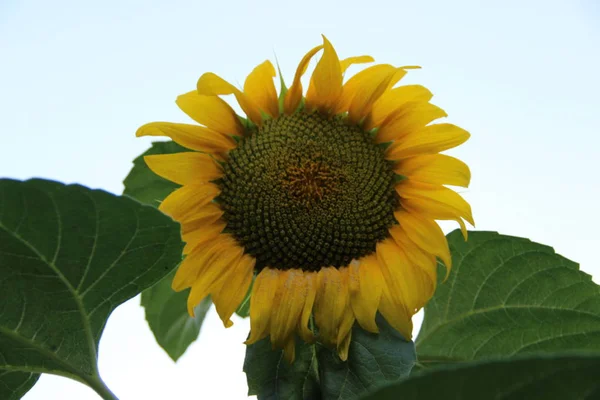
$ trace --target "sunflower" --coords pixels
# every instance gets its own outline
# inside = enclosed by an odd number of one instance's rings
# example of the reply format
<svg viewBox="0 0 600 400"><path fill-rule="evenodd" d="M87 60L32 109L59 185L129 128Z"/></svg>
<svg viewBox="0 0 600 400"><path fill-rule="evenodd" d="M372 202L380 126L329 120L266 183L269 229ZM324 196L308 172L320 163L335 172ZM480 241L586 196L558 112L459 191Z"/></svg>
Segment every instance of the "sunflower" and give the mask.
<svg viewBox="0 0 600 400"><path fill-rule="evenodd" d="M451 259L447 241L436 220L456 220L467 238L464 220L474 225L469 204L446 185L467 187L471 178L468 166L455 158L438 153L466 142L470 133L452 124L431 122L447 115L443 110L429 102L433 95L421 85L395 86L411 67L397 67L387 64L372 65L344 81L345 72L350 65L375 61L368 55L340 60L332 44L323 36L323 44L310 50L301 60L289 89L282 80L279 95L274 83L275 67L267 60L250 72L241 90L211 72L200 76L195 90L177 97L177 106L200 125L160 122L143 125L136 136L166 136L192 151L174 154L145 156L146 164L157 174L182 186L163 200L159 208L181 224L185 256L171 285L176 292L191 287L188 299L189 312L209 294L226 328L232 325L230 318L252 285L250 303L250 330L247 345L269 336L274 348L282 348L288 361L294 360L296 335L308 342L317 341L336 348L341 360L346 360L354 321L369 332L379 332L375 319L377 311L408 340L412 334L412 316L427 303L435 290L438 258L450 269ZM311 59L321 52L304 96L302 78ZM247 118L239 117L222 95L233 95Z"/></svg>

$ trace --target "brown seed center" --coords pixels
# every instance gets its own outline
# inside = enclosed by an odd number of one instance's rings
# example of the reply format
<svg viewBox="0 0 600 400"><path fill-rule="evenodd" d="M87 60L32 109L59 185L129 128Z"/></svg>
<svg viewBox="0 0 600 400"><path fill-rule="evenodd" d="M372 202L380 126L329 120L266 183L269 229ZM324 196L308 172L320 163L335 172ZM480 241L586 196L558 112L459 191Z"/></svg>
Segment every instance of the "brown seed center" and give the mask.
<svg viewBox="0 0 600 400"><path fill-rule="evenodd" d="M299 161L297 165L290 165L282 174L281 181L284 188L288 190L289 194L297 200L308 207L315 202L321 201L329 194L340 190L340 187L345 179L343 171L338 168L332 167L319 159L318 155L312 158L314 159Z"/></svg>

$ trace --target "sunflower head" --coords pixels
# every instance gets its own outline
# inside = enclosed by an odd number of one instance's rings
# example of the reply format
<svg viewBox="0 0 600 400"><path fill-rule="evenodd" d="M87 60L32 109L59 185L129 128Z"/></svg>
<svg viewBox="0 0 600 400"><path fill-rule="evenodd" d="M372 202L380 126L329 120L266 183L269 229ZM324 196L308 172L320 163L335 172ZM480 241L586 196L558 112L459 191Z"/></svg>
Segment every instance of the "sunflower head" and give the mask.
<svg viewBox="0 0 600 400"><path fill-rule="evenodd" d="M309 51L300 62L289 89L282 84L279 96L274 83L275 69L267 60L249 74L241 90L211 72L201 76L195 90L177 97L177 105L199 125L157 122L141 126L136 135L167 136L192 151L144 158L153 172L182 186L164 199L159 208L181 224L185 256L172 283L175 291L191 287L188 303L190 314L203 298L210 295L226 328L232 325L230 318L251 285L249 345L268 336L275 348L283 348L288 361L294 361L296 335L308 342L318 340L337 349L341 359L346 360L354 321L367 331L378 332L375 317L378 310L394 328L410 340L412 329L411 317L429 300L435 289L438 257L450 270L451 262L447 241L435 220L457 220L466 238L465 221L474 224L469 204L445 185L468 187L470 176L469 168L457 159L439 153L465 142L470 134L453 124L431 123L447 114L429 102L433 95L421 85L396 85L411 67L397 67L387 64L371 65L345 81L345 70L352 64L373 62L369 55L341 59L325 37L322 44ZM321 52L305 95L301 80L311 59ZM241 118L221 96L233 94L247 118Z"/></svg>

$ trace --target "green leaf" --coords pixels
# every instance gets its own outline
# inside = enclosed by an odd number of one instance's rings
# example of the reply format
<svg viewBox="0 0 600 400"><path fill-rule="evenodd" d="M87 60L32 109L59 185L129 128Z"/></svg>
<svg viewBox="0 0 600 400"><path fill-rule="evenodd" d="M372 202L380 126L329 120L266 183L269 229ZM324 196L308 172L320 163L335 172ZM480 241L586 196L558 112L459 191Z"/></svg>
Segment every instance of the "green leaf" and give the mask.
<svg viewBox="0 0 600 400"><path fill-rule="evenodd" d="M600 398L600 385L598 379L600 368L600 356L588 354L556 355L547 354L534 357L477 362L451 365L428 370L395 384L377 390L364 398L366 400L430 400L449 399L474 400L491 399L514 400L566 400L595 399Z"/></svg>
<svg viewBox="0 0 600 400"><path fill-rule="evenodd" d="M39 378L40 374L16 371L0 370L0 399L11 400L15 400L19 399L33 387Z"/></svg>
<svg viewBox="0 0 600 400"><path fill-rule="evenodd" d="M185 352L189 345L197 339L204 319L212 303L209 297L205 298L195 309L195 319L189 316L186 305L189 289L177 293L170 287L175 271L173 271L154 286L142 292L141 304L145 309L147 321L157 341L174 362Z"/></svg>
<svg viewBox="0 0 600 400"><path fill-rule="evenodd" d="M296 344L296 358L293 364L289 364L283 357L283 351L279 350L274 351L271 347L270 338L267 338L247 347L246 356L243 369L247 376L249 395L257 395L259 400L265 399L287 399L291 400L302 399L316 399L320 398L318 384L317 386L316 353L315 347L298 340Z"/></svg>
<svg viewBox="0 0 600 400"><path fill-rule="evenodd" d="M186 350L189 345L197 339L202 323L212 303L208 298L204 300L197 306L195 318L190 317L187 311L187 297L189 290L176 293L171 288L171 284L174 274L167 276L153 288L148 289L142 293L142 305L145 309L147 322L158 343L175 362ZM125 186L124 194L144 203L157 207L165 197L180 186L157 175L148 168L143 158L147 155L158 154L169 154L190 151L172 141L166 142L153 142L151 148L135 159L133 168L123 182Z"/></svg>
<svg viewBox="0 0 600 400"><path fill-rule="evenodd" d="M353 336L350 344L348 360L344 363L339 359L334 350L323 348L319 351L319 366L321 390L323 394L323 399L355 399L368 392L374 388L388 382L393 382L409 374L415 362L416 357L414 343L406 340L378 314L377 323L380 330L379 334L368 333L356 325L353 329Z"/></svg>
<svg viewBox="0 0 600 400"><path fill-rule="evenodd" d="M250 301L252 288L254 283L254 278L253 276L253 280L243 300L235 311L237 315L243 318L245 318L249 317Z"/></svg>
<svg viewBox="0 0 600 400"><path fill-rule="evenodd" d="M188 151L189 150L172 141L165 142L153 142L152 147L133 160L134 165L130 172L124 180L123 183L125 187L123 194L131 197L143 203L157 207L165 197L180 186L155 174L149 169L144 160L144 156L158 154L170 154Z"/></svg>
<svg viewBox="0 0 600 400"><path fill-rule="evenodd" d="M259 399L355 399L383 383L396 381L409 374L416 357L413 343L405 341L382 317L378 315L379 334L368 333L355 324L349 351L348 360L344 362L340 360L335 350L318 344L310 345L298 340L296 347L296 359L291 367L283 357L283 351L272 351L269 337L247 348L244 366L249 387L249 395L257 394Z"/></svg>
<svg viewBox="0 0 600 400"><path fill-rule="evenodd" d="M426 307L424 321L416 343L420 363L429 363L474 360L525 353L567 350L600 350L600 287L593 282L590 276L580 271L577 264L554 253L552 248L525 239L501 235L491 232L470 232L468 242L464 242L460 233L456 231L448 235L453 261L453 269L447 281L440 284L433 298Z"/></svg>
<svg viewBox="0 0 600 400"><path fill-rule="evenodd" d="M93 190L77 185L65 185L55 182L34 179L29 181L0 180L0 316L0 370L33 374L45 372L65 376L86 383L108 399L110 393L100 380L97 367L97 350L100 337L108 316L117 306L154 284L173 269L179 261L182 248L178 225L157 210L124 197L118 197L100 190ZM22 374L23 384L12 391L31 385L31 376L26 380Z"/></svg>

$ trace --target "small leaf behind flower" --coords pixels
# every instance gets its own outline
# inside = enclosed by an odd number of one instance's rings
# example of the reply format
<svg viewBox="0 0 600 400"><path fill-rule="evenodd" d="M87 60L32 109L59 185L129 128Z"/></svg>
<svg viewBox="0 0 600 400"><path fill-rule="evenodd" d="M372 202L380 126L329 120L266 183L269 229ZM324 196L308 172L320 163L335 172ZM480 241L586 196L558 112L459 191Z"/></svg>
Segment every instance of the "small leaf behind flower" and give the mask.
<svg viewBox="0 0 600 400"><path fill-rule="evenodd" d="M259 399L320 399L327 400L332 399L349 400L356 399L384 383L394 382L409 374L416 357L413 343L407 341L386 322L382 317L378 315L379 334L372 334L363 330L356 324L353 329L353 335L349 350L348 360L344 362L339 359L336 350L318 344L307 344L298 340L296 346L296 359L292 365L287 363L281 350L272 351L269 337L247 348L244 370L246 372L250 395L257 394Z"/></svg>
<svg viewBox="0 0 600 400"><path fill-rule="evenodd" d="M173 271L154 286L142 292L141 304L145 309L146 319L158 343L167 353L173 361L177 361L184 353L191 343L197 339L204 319L212 304L209 296L201 301L195 309L195 318L189 316L186 305L189 289L181 292L176 292L170 287L175 271Z"/></svg>
<svg viewBox="0 0 600 400"><path fill-rule="evenodd" d="M377 323L380 330L379 334L368 333L355 324L349 350L348 361L342 362L338 357L335 351L323 347L319 352L319 366L321 389L323 393L323 399L356 399L383 384L396 381L409 375L416 359L414 342L406 340L388 324L382 316L378 314Z"/></svg>
<svg viewBox="0 0 600 400"><path fill-rule="evenodd" d="M210 298L206 298L197 306L194 318L190 317L187 311L187 298L189 291L176 292L171 289L171 284L174 272L166 277L155 286L143 292L141 305L145 308L146 319L159 345L166 351L170 358L176 361L198 337L204 319L212 304ZM165 142L153 142L151 147L133 161L134 166L123 182L125 187L124 194L146 204L157 208L165 197L180 186L157 175L150 170L144 160L144 156L158 154L169 154L190 151L172 141Z"/></svg>
<svg viewBox="0 0 600 400"><path fill-rule="evenodd" d="M281 350L272 350L270 339L268 337L252 345L247 346L246 357L244 363L244 372L246 373L249 390L248 395L257 395L258 399L284 399L288 400L313 399L321 399L317 382L318 380L316 350L314 345L309 345L299 340L296 343L296 358L294 363L290 365L285 359Z"/></svg>
<svg viewBox="0 0 600 400"><path fill-rule="evenodd" d="M243 300L235 311L237 315L243 318L245 318L249 317L250 303L251 293L254 282L254 280L253 280Z"/></svg>
<svg viewBox="0 0 600 400"><path fill-rule="evenodd" d="M180 186L157 175L149 169L144 160L144 156L148 155L163 154L169 154L190 151L172 141L165 142L153 142L152 147L142 154L134 159L133 163L133 167L123 182L125 188L123 194L131 197L142 203L157 207L165 197Z"/></svg>

